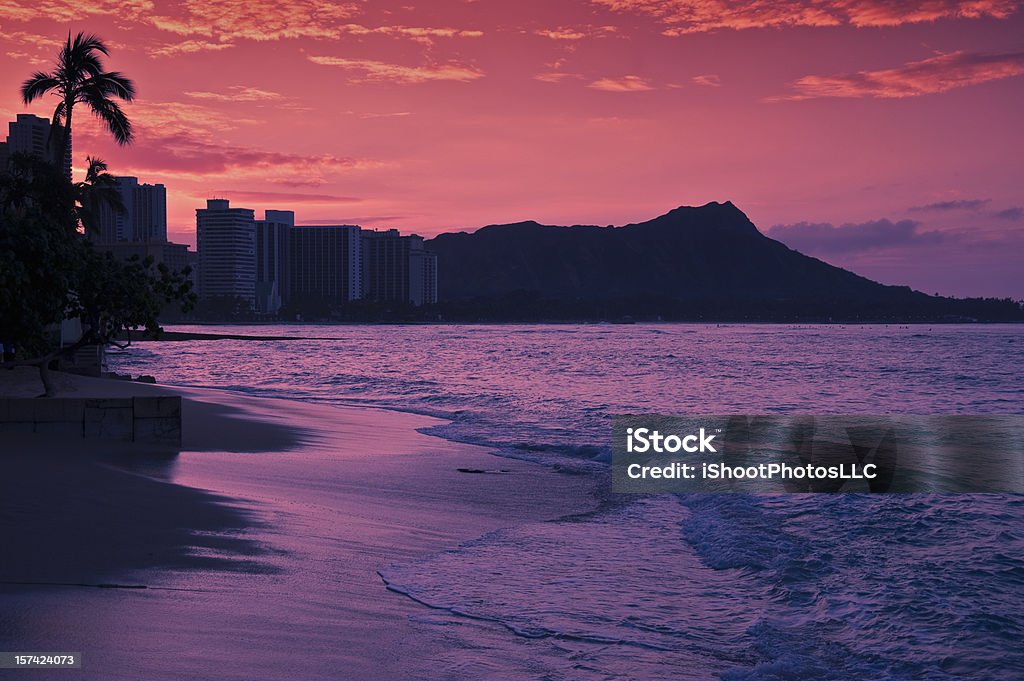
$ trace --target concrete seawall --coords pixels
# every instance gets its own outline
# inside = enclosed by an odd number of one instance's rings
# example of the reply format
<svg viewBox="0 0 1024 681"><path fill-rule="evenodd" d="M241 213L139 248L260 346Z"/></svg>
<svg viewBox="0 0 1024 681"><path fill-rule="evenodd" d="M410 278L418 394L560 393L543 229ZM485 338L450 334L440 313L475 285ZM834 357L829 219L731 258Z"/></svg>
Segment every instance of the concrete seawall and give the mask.
<svg viewBox="0 0 1024 681"><path fill-rule="evenodd" d="M155 397L102 398L0 398L0 433L30 433L165 445L181 447L181 396L161 396Z"/></svg>

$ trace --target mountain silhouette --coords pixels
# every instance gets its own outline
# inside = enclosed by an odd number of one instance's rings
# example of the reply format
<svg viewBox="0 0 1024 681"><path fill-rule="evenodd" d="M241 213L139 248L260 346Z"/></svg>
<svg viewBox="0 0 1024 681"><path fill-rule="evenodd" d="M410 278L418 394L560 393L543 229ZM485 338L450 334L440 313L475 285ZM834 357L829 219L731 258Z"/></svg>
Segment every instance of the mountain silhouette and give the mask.
<svg viewBox="0 0 1024 681"><path fill-rule="evenodd" d="M463 314L477 311L481 318L576 317L641 315L671 318L799 318L803 317L876 318L931 318L963 316L998 319L1021 318L1020 306L1008 301L968 301L929 296L904 286L887 286L796 251L762 234L740 209L728 201L696 207L681 207L648 221L618 227L543 225L532 221L484 227L472 233L444 233L427 242L427 247L438 255L439 299Z"/></svg>

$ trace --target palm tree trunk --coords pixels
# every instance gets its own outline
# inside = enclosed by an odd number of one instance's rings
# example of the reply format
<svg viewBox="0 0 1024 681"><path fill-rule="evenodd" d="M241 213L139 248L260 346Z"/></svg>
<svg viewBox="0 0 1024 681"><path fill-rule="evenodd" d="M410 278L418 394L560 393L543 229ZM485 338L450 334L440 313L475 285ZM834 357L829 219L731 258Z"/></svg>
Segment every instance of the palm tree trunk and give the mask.
<svg viewBox="0 0 1024 681"><path fill-rule="evenodd" d="M72 142L71 137L73 108L74 100L67 102L66 106L65 127L63 133L63 142L59 151L59 155L56 161L61 169L65 170L65 159L71 159L71 146ZM71 162L66 165L65 175L69 183L72 179Z"/></svg>

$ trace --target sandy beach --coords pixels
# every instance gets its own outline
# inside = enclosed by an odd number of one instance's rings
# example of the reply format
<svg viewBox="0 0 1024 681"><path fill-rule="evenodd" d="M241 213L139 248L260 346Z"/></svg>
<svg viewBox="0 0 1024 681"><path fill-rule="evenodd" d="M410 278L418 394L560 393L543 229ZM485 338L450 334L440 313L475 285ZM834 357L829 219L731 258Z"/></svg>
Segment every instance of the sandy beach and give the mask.
<svg viewBox="0 0 1024 681"><path fill-rule="evenodd" d="M115 679L401 679L444 655L443 636L422 636L416 619L430 617L430 609L387 589L377 570L448 549L498 529L584 512L594 507L591 478L556 474L541 465L495 457L482 448L458 444L417 432L440 421L429 417L370 408L342 407L243 396L233 393L57 375L62 397L104 397L174 393L183 395L183 446L177 456L144 452L138 447L26 435L4 438L0 453L0 650L81 651L83 670L60 672L76 678ZM40 390L32 371L20 370L0 374L0 396L34 396ZM463 660L461 672L486 675L491 666L484 652ZM17 678L49 678L50 671L18 671ZM495 625L494 637L508 639L508 633Z"/></svg>

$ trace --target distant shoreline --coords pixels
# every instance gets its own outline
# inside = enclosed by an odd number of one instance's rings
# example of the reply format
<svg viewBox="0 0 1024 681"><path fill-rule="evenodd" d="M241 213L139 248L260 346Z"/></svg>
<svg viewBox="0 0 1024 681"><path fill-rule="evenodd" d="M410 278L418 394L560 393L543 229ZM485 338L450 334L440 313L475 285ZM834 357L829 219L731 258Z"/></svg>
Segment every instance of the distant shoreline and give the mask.
<svg viewBox="0 0 1024 681"><path fill-rule="evenodd" d="M974 322L952 321L846 322L752 321L748 322L654 321L619 322L545 321L531 321L431 322L291 322L278 320L262 322L246 321L208 322L175 322L174 325L222 327L289 326L329 327L368 326L511 326L516 325L587 326L658 325L731 326L795 326L808 327L825 326L829 327L862 326L972 326L1023 325L1022 321ZM132 335L132 342L175 342L205 340L235 340L254 341L337 340L333 337L272 335L262 334L188 332L182 331L163 331L158 338Z"/></svg>

